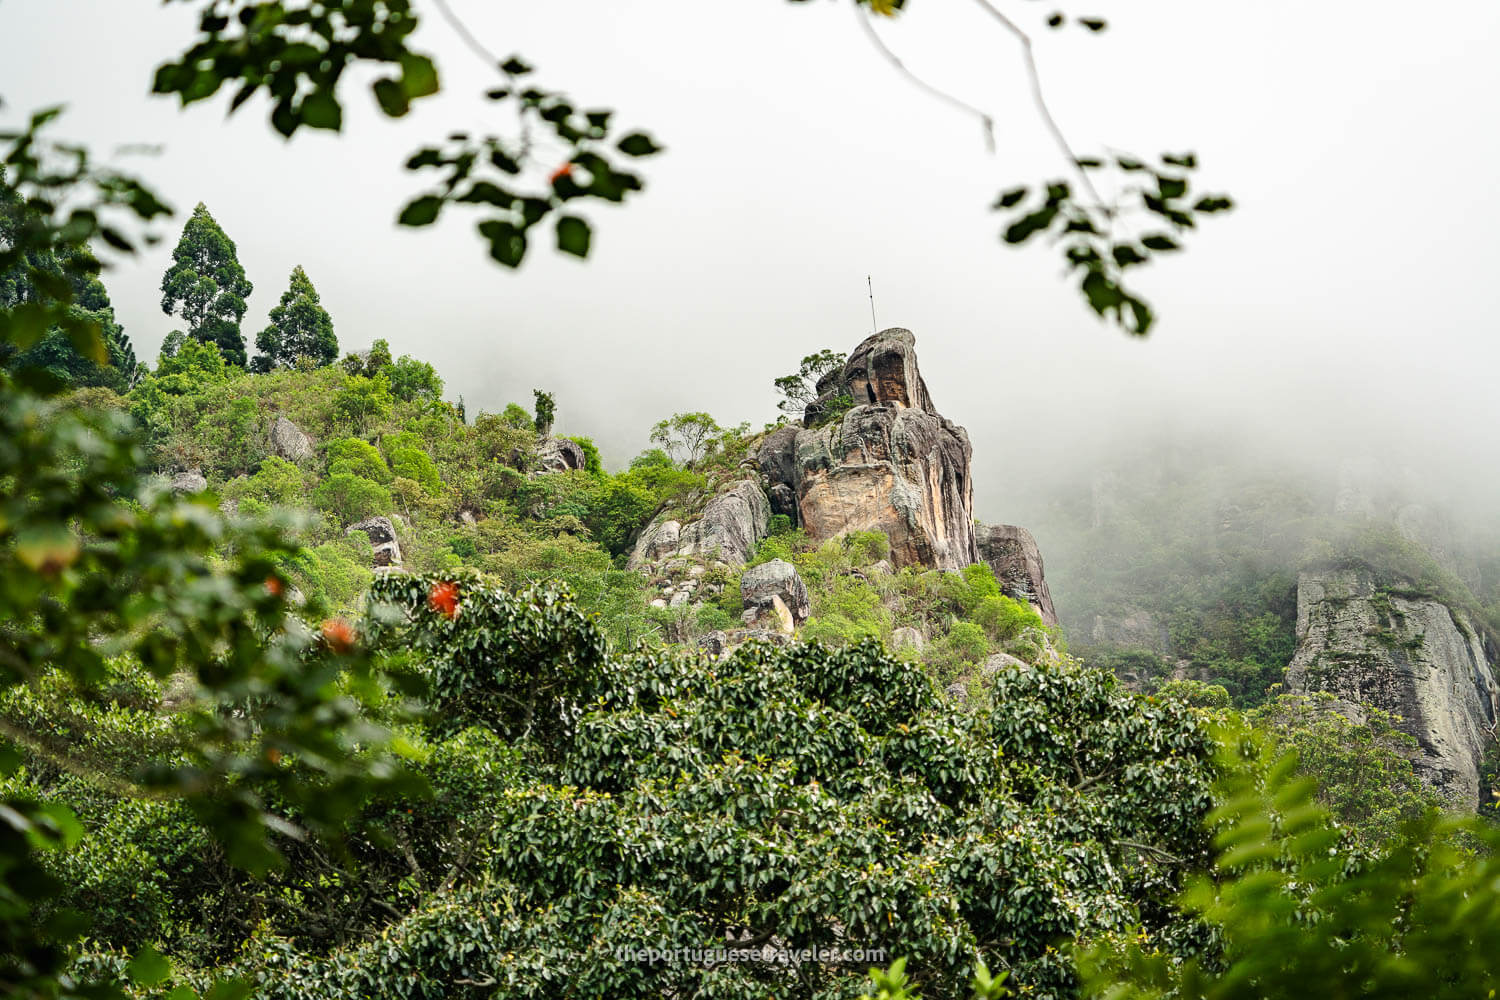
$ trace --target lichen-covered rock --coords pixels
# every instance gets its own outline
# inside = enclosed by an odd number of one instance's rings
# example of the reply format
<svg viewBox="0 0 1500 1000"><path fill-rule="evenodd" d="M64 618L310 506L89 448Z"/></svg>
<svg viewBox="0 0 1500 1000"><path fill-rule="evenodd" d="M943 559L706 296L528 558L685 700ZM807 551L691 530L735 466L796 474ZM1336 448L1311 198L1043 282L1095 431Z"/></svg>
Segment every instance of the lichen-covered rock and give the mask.
<svg viewBox="0 0 1500 1000"><path fill-rule="evenodd" d="M584 469L586 462L586 456L581 446L572 439L548 436L537 448L537 458L542 472L547 473L564 472Z"/></svg>
<svg viewBox="0 0 1500 1000"><path fill-rule="evenodd" d="M372 545L372 565L377 568L388 568L401 567L402 557L392 520L385 516L377 516L363 520L346 528L346 535L359 531L366 533Z"/></svg>
<svg viewBox="0 0 1500 1000"><path fill-rule="evenodd" d="M1381 588L1368 570L1349 569L1302 573L1298 585L1298 649L1287 671L1287 688L1295 693L1327 692L1335 696L1334 708L1358 724L1364 722L1368 705L1401 717L1400 728L1415 738L1420 750L1413 762L1419 777L1455 805L1472 810L1478 804L1481 759L1500 710L1500 696L1486 644L1464 615L1433 598Z"/></svg>
<svg viewBox="0 0 1500 1000"><path fill-rule="evenodd" d="M673 556L713 557L731 564L744 564L767 532L770 512L765 494L757 482L743 479L709 501L700 517L684 525L672 520L651 523L641 534L627 563L627 568L637 570Z"/></svg>
<svg viewBox="0 0 1500 1000"><path fill-rule="evenodd" d="M1045 576L1043 560L1034 536L1025 528L1013 525L980 526L976 527L976 541L980 557L990 566L1003 592L1013 599L1027 602L1035 608L1045 624L1055 626L1058 620Z"/></svg>
<svg viewBox="0 0 1500 1000"><path fill-rule="evenodd" d="M178 493L195 493L205 491L208 487L208 482L200 469L191 469L177 472L172 477L169 484L172 491Z"/></svg>
<svg viewBox="0 0 1500 1000"><path fill-rule="evenodd" d="M744 606L752 607L772 595L779 597L797 625L803 623L810 614L810 599L806 585L793 565L779 558L746 570L741 580L741 595Z"/></svg>
<svg viewBox="0 0 1500 1000"><path fill-rule="evenodd" d="M271 452L285 460L297 463L312 457L315 452L313 440L293 422L284 416L278 415L272 423L268 436Z"/></svg>

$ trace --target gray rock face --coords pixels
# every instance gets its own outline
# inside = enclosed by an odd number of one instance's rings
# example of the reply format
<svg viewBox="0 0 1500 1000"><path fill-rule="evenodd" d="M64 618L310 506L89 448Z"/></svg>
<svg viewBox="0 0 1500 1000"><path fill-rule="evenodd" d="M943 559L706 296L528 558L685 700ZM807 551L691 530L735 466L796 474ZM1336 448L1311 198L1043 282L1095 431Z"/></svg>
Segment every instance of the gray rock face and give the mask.
<svg viewBox="0 0 1500 1000"><path fill-rule="evenodd" d="M743 479L720 493L707 504L699 518L685 525L673 520L653 522L640 534L626 567L635 570L672 557L693 555L716 558L730 564L743 564L759 542L767 533L770 511L766 496L757 482Z"/></svg>
<svg viewBox="0 0 1500 1000"><path fill-rule="evenodd" d="M980 557L990 566L1004 593L1013 599L1028 602L1036 609L1046 625L1055 626L1058 620L1045 577L1043 559L1035 539L1027 529L1012 525L976 526L976 541Z"/></svg>
<svg viewBox="0 0 1500 1000"><path fill-rule="evenodd" d="M586 457L582 447L568 438L547 437L538 447L537 456L544 473L562 472L584 469Z"/></svg>
<svg viewBox="0 0 1500 1000"><path fill-rule="evenodd" d="M196 493L207 489L209 484L200 469L193 469L176 472L172 477L169 486L176 493Z"/></svg>
<svg viewBox="0 0 1500 1000"><path fill-rule="evenodd" d="M278 415L272 424L268 436L272 453L288 461L297 463L314 456L314 443L311 437L304 432L293 422L284 416Z"/></svg>
<svg viewBox="0 0 1500 1000"><path fill-rule="evenodd" d="M893 649L898 650L909 648L919 653L925 649L926 642L921 632L912 626L905 626L894 630L891 645Z"/></svg>
<svg viewBox="0 0 1500 1000"><path fill-rule="evenodd" d="M795 631L795 623L791 612L779 594L772 593L761 597L748 604L742 616L742 621L747 628L753 630L762 629L775 631L787 636L792 636Z"/></svg>
<svg viewBox="0 0 1500 1000"><path fill-rule="evenodd" d="M372 545L372 565L377 568L392 567L401 567L402 558L393 523L389 517L377 516L363 520L346 528L346 536L360 530L366 533Z"/></svg>
<svg viewBox="0 0 1500 1000"><path fill-rule="evenodd" d="M781 600L797 625L803 623L810 614L810 599L805 583L792 565L782 559L776 559L747 570L741 579L741 595L744 605L751 609L774 595Z"/></svg>
<svg viewBox="0 0 1500 1000"><path fill-rule="evenodd" d="M1358 724L1366 720L1365 704L1400 716L1400 728L1415 738L1421 750L1413 764L1421 778L1456 806L1473 810L1478 804L1480 761L1500 711L1500 691L1483 640L1462 614L1429 597L1403 596L1378 588L1371 574L1361 569L1302 573L1298 587L1298 649L1287 671L1287 689L1299 693L1326 691L1336 696L1335 708Z"/></svg>
<svg viewBox="0 0 1500 1000"><path fill-rule="evenodd" d="M978 560L972 517L971 446L965 431L937 413L917 366L913 335L905 329L889 329L864 340L840 370L825 375L818 385L819 398L806 409L803 429L783 428L768 437L757 454L757 463L779 505L789 507L788 496L795 498L796 520L815 542L856 531L878 531L889 537L894 564L959 569ZM839 419L820 427L813 426L835 401L847 395L855 404Z"/></svg>

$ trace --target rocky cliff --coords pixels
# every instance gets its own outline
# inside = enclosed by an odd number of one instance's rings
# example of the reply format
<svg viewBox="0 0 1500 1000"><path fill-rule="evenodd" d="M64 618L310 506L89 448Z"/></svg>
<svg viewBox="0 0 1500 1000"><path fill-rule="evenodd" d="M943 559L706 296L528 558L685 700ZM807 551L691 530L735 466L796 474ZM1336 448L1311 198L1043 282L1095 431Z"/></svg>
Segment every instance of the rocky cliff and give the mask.
<svg viewBox="0 0 1500 1000"><path fill-rule="evenodd" d="M1486 643L1465 616L1433 598L1378 585L1372 573L1361 568L1301 573L1298 585L1298 649L1287 671L1287 687L1294 692L1324 691L1336 696L1335 708L1357 723L1364 721L1366 704L1400 716L1402 728L1416 740L1421 751L1413 761L1420 777L1455 805L1473 809L1479 801L1480 763L1500 713L1500 695Z"/></svg>
<svg viewBox="0 0 1500 1000"><path fill-rule="evenodd" d="M890 539L892 560L898 567L916 564L954 570L979 561L972 514L971 447L966 431L937 412L917 365L913 334L905 329L888 329L861 342L842 367L819 380L817 399L807 407L802 428L783 428L767 438L757 457L774 512L792 516L815 542L856 531L879 531Z"/></svg>
<svg viewBox="0 0 1500 1000"><path fill-rule="evenodd" d="M1045 624L1053 627L1059 622L1046 579L1041 552L1033 535L1026 528L1012 525L987 526L975 524L976 541L979 555L991 568L1004 593L1013 599L1028 602L1035 608Z"/></svg>

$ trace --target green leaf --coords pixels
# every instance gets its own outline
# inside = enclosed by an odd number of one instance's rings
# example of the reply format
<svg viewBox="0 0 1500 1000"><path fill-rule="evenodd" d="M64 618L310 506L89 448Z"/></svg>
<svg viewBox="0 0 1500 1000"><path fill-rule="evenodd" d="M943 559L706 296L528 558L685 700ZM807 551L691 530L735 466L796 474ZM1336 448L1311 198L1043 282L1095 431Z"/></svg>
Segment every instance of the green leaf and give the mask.
<svg viewBox="0 0 1500 1000"><path fill-rule="evenodd" d="M319 90L308 95L302 102L300 111L303 123L311 127L337 131L341 129L342 121L342 111L338 101L331 90Z"/></svg>
<svg viewBox="0 0 1500 1000"><path fill-rule="evenodd" d="M1059 210L1057 206L1047 206L1021 218L1006 229L1003 237L1006 242L1012 244L1020 244L1039 232L1046 230L1057 216Z"/></svg>
<svg viewBox="0 0 1500 1000"><path fill-rule="evenodd" d="M526 234L511 223L498 220L486 220L478 225L478 231L490 242L490 254L493 259L505 266L513 268L519 266L523 259L527 248Z"/></svg>
<svg viewBox="0 0 1500 1000"><path fill-rule="evenodd" d="M1170 199L1180 197L1187 192L1187 181L1177 178L1164 176L1157 177L1160 194L1163 199Z"/></svg>
<svg viewBox="0 0 1500 1000"><path fill-rule="evenodd" d="M591 228L584 219L574 216L563 216L558 219L556 226L557 247L559 251L585 257L589 254L591 239Z"/></svg>
<svg viewBox="0 0 1500 1000"><path fill-rule="evenodd" d="M417 227L429 225L436 221L443 204L443 199L437 196L421 196L407 204L402 211L398 219L398 224L406 226Z"/></svg>
<svg viewBox="0 0 1500 1000"><path fill-rule="evenodd" d="M648 156L660 151L661 149L647 134L639 132L634 132L621 139L617 144L617 148L626 155L634 157Z"/></svg>
<svg viewBox="0 0 1500 1000"><path fill-rule="evenodd" d="M436 94L440 88L436 67L428 56L407 52L402 55L399 62L402 72L401 81L406 95L410 100Z"/></svg>
<svg viewBox="0 0 1500 1000"><path fill-rule="evenodd" d="M158 985L171 975L171 963L149 944L142 947L127 965L127 973L132 982L141 987L148 988Z"/></svg>
<svg viewBox="0 0 1500 1000"><path fill-rule="evenodd" d="M1156 251L1170 251L1179 249L1180 245L1169 236L1162 234L1153 234L1142 238L1141 242L1146 248Z"/></svg>
<svg viewBox="0 0 1500 1000"><path fill-rule="evenodd" d="M1234 206L1230 198L1223 196L1204 196L1194 206L1194 210L1200 212L1208 214L1229 210Z"/></svg>
<svg viewBox="0 0 1500 1000"><path fill-rule="evenodd" d="M1023 200L1029 188L1022 186L1004 191L992 206L992 210L997 210L1010 208Z"/></svg>
<svg viewBox="0 0 1500 1000"><path fill-rule="evenodd" d="M1076 19L1078 23L1092 32L1097 33L1102 32L1107 27L1107 23L1104 19L1095 17L1083 17Z"/></svg>
<svg viewBox="0 0 1500 1000"><path fill-rule="evenodd" d="M401 117L407 114L410 108L409 99L403 85L395 79L383 78L375 82L372 87L374 95L382 110L388 117Z"/></svg>
<svg viewBox="0 0 1500 1000"><path fill-rule="evenodd" d="M500 64L500 70L507 75L516 76L528 74L532 71L532 67L517 57L512 56Z"/></svg>

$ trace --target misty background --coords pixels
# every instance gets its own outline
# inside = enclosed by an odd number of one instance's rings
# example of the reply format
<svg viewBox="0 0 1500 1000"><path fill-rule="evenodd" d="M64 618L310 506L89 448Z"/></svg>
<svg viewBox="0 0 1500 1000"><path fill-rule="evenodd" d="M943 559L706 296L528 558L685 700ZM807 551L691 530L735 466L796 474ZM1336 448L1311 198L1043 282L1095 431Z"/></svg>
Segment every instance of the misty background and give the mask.
<svg viewBox="0 0 1500 1000"><path fill-rule="evenodd" d="M492 51L531 60L539 86L563 89L581 105L615 108L619 126L648 130L668 151L638 164L648 190L621 210L589 210L596 237L587 263L556 255L543 235L518 273L494 265L461 212L424 231L397 228L395 213L427 180L400 167L410 152L451 132L507 128L480 94L495 80L428 2L416 43L436 54L445 90L398 123L381 118L359 77L345 85L345 133L276 136L258 99L226 121L227 94L186 110L148 93L154 67L181 52L192 39L196 5L112 0L0 0L0 122L10 126L41 105L67 104L58 132L104 153L120 144L160 144L161 154L127 161L177 208L158 246L103 276L139 358L151 361L176 320L161 313L159 283L182 223L201 199L232 237L255 288L242 329L251 344L297 263L308 269L347 352L377 339L434 364L472 416L547 389L557 394L560 432L593 436L615 469L646 445L650 424L674 411L708 410L724 425L775 419L773 381L818 348L848 351L872 329L865 275L873 277L878 324L914 330L925 377L942 412L967 428L973 440L976 512L983 520L1027 522L1059 491L1146 445L1192 444L1331 477L1347 458L1375 460L1479 516L1497 496L1494 296L1500 196L1491 180L1500 144L1492 107L1500 90L1500 6L1473 1L1378 15L1366 4L1128 2L1068 12L1107 16L1108 32L1047 32L1037 5L1008 7L1033 33L1048 101L1076 151L1198 152L1197 187L1232 194L1238 207L1189 236L1186 253L1147 268L1136 279L1160 317L1150 338L1132 341L1088 313L1053 249L1004 247L990 203L1001 188L1062 175L1065 167L1029 98L1019 46L974 4L921 2L880 30L911 70L994 115L999 149L988 156L978 123L916 89L867 42L846 3L789 4L778 0L554 0L533 6L454 0L450 4Z"/></svg>

